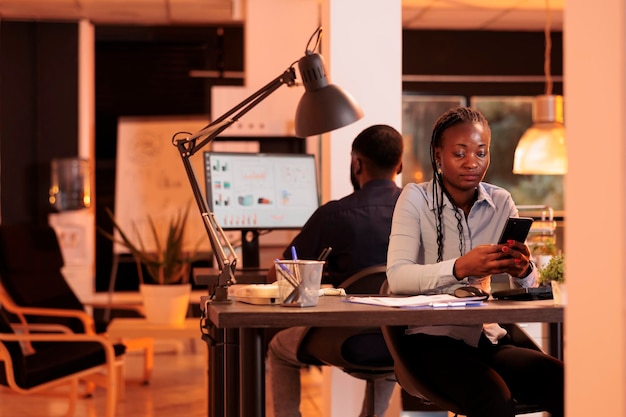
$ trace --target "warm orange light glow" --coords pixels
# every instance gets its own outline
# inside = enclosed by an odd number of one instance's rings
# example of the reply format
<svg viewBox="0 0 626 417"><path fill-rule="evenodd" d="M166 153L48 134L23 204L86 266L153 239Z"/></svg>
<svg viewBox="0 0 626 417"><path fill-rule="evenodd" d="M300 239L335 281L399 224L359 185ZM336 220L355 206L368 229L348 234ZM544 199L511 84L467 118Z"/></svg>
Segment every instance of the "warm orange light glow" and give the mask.
<svg viewBox="0 0 626 417"><path fill-rule="evenodd" d="M534 124L524 133L517 146L514 157L513 173L517 174L538 175L563 175L567 173L567 156L565 138L565 130L563 124L563 103L562 96L546 95L537 97L533 106L533 118Z"/></svg>

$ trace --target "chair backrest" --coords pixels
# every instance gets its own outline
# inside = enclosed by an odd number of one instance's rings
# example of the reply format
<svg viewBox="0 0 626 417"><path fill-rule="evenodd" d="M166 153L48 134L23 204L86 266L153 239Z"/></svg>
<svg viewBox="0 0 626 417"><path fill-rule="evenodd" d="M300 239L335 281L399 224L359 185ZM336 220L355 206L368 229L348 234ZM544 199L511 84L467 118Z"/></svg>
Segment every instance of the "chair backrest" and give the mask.
<svg viewBox="0 0 626 417"><path fill-rule="evenodd" d="M63 264L63 255L54 229L46 225L20 225L0 224L0 279L7 293L18 306L69 309L85 311L83 305L65 279L61 271ZM76 332L84 332L82 324L74 319L62 322ZM40 320L47 322L51 320Z"/></svg>
<svg viewBox="0 0 626 417"><path fill-rule="evenodd" d="M456 413L460 413L461 409L449 399L445 397L445 393L437 394L432 391L422 383L415 371L405 359L411 354L402 350L402 340L405 335L407 326L382 326L382 333L386 343L394 362L394 368L396 377L399 384L406 392L413 396L421 399L425 402L430 402L434 403L441 408Z"/></svg>
<svg viewBox="0 0 626 417"><path fill-rule="evenodd" d="M367 371L389 373L393 371L393 362L385 344L379 328L325 327L321 328L311 327L305 331L299 346L298 356L304 363L333 365L343 368L346 372L357 369ZM378 265L363 269L346 279L339 287L344 288L347 294L377 294L381 292L381 287L386 281L386 265Z"/></svg>
<svg viewBox="0 0 626 417"><path fill-rule="evenodd" d="M540 351L542 350L529 335L516 324L512 323L501 323L500 326L504 328L507 332L513 344L517 346L535 350Z"/></svg>
<svg viewBox="0 0 626 417"><path fill-rule="evenodd" d="M117 383L122 362L116 359L125 353L126 349L123 344L113 344L105 338L81 334L73 336L67 333L27 332L14 333L7 316L0 309L0 385L4 385L18 393L41 392L64 383L70 383L69 396L70 402L68 415L73 414L78 396L79 379L104 386L107 391L105 407L105 414L112 417L115 413L115 405L117 398ZM22 352L20 343L7 340L12 338L27 341L33 338L40 338L42 347L27 355Z"/></svg>
<svg viewBox="0 0 626 417"><path fill-rule="evenodd" d="M339 287L344 289L349 294L379 294L381 287L386 281L386 265L377 265L365 268L352 275L342 282Z"/></svg>
<svg viewBox="0 0 626 417"><path fill-rule="evenodd" d="M400 326L383 326L382 331L387 347L393 359L396 378L401 387L412 396L420 398L426 402L431 402L435 404L439 407L457 414L462 414L467 413L461 407L448 397L446 391L436 392L421 382L419 375L419 369L415 369L408 364L406 358L417 353L413 351L404 351L402 342L408 326L402 325ZM500 324L506 329L515 345L538 350L541 350L524 331L515 324ZM534 405L518 404L516 407L516 414L521 414L540 411L544 411L541 408ZM381 293L388 293L387 288L385 284L381 288Z"/></svg>

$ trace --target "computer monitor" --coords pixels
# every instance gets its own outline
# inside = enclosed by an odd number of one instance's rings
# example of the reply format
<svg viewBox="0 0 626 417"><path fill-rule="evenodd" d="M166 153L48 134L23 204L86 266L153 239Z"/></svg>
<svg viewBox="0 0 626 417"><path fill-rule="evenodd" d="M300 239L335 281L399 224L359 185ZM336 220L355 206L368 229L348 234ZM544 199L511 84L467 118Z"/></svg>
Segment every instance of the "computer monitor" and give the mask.
<svg viewBox="0 0 626 417"><path fill-rule="evenodd" d="M243 258L244 266L255 267L258 263L258 232L262 230L293 229L300 229L319 206L320 201L315 160L313 155L303 154L237 153L231 152L204 152L206 196L210 211L214 213L216 220L224 230L242 230ZM255 255L257 260L247 259Z"/></svg>

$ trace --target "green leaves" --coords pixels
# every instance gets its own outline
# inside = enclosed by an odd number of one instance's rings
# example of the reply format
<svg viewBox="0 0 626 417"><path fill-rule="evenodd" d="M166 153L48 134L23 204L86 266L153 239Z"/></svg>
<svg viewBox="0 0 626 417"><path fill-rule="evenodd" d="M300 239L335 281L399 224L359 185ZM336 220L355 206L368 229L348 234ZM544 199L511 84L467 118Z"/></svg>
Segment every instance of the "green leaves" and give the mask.
<svg viewBox="0 0 626 417"><path fill-rule="evenodd" d="M540 276L540 282L546 284L552 281L564 282L564 258L563 254L559 254L552 257L546 266L542 268L539 272Z"/></svg>
<svg viewBox="0 0 626 417"><path fill-rule="evenodd" d="M189 278L189 270L191 263L197 260L196 252L201 241L198 241L191 251L184 251L186 225L190 206L188 204L184 211L179 211L175 216L171 218L166 228L167 232L165 239L162 239L159 229L151 216L146 216L154 249L150 251L144 241L135 222L133 226L135 240L132 240L116 221L113 213L109 208L105 209L113 224L114 229L118 231L120 239L98 226L98 231L112 241L122 245L128 249L137 261L140 281L144 283L141 265L142 264L154 282L160 284L187 283Z"/></svg>

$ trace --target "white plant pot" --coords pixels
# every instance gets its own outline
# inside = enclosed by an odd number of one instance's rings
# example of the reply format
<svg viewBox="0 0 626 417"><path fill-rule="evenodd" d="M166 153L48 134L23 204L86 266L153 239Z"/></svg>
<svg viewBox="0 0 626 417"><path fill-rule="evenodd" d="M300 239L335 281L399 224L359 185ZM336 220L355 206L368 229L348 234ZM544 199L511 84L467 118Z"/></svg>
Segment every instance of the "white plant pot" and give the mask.
<svg viewBox="0 0 626 417"><path fill-rule="evenodd" d="M162 285L146 284L140 284L140 291L142 296L145 316L149 323L156 324L178 326L183 326L188 311L191 292L191 284Z"/></svg>
<svg viewBox="0 0 626 417"><path fill-rule="evenodd" d="M554 304L559 305L567 305L567 291L566 284L555 281L551 281L553 296Z"/></svg>
<svg viewBox="0 0 626 417"><path fill-rule="evenodd" d="M552 259L553 255L533 255L533 259L535 263L537 270L540 270L546 266L549 262Z"/></svg>

